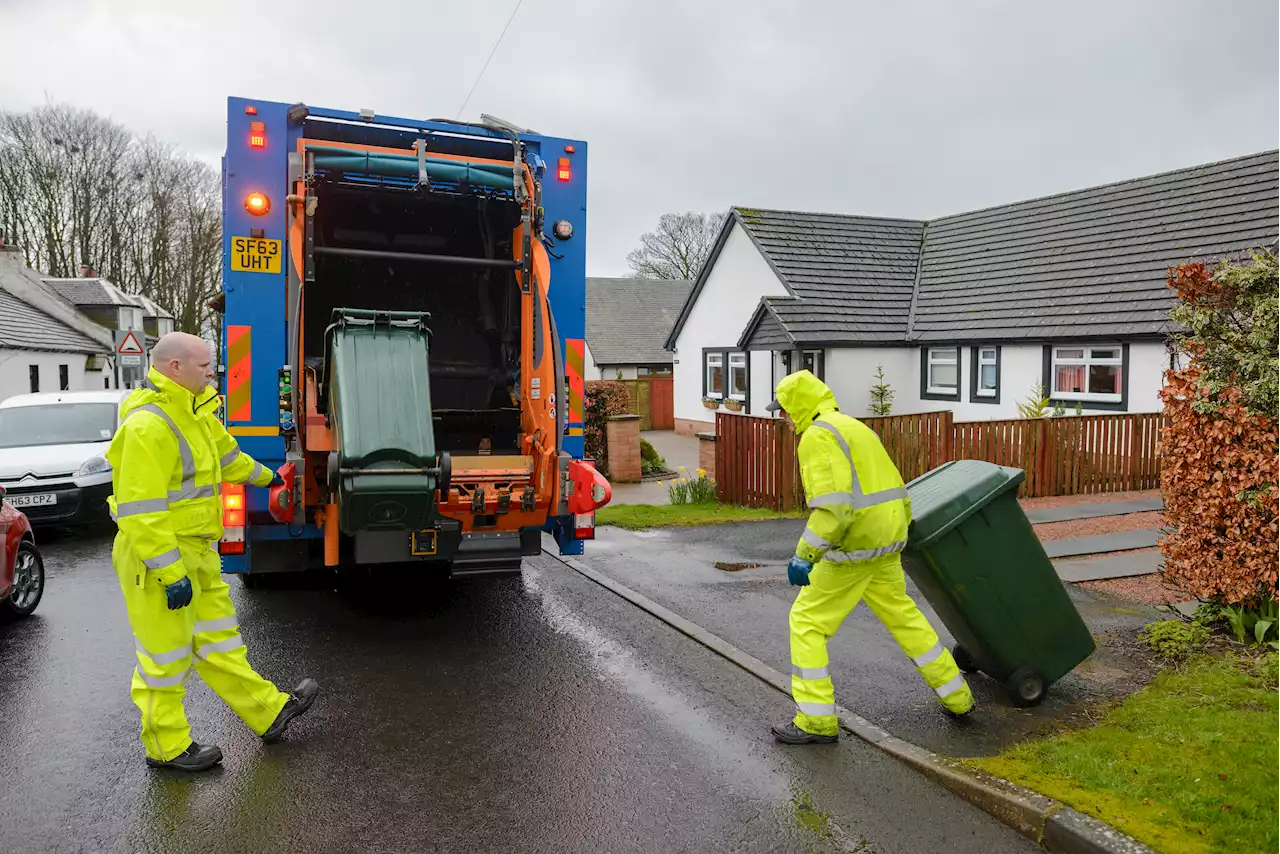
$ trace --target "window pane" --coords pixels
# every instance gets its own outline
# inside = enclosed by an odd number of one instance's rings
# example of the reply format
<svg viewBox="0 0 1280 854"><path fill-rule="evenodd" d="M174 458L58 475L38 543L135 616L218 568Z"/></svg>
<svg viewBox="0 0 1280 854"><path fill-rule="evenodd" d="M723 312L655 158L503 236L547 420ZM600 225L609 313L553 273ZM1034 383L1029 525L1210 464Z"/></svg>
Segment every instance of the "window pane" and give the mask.
<svg viewBox="0 0 1280 854"><path fill-rule="evenodd" d="M1072 349L1058 348L1055 353L1056 359L1064 359L1079 360L1084 358L1084 351L1082 348Z"/></svg>
<svg viewBox="0 0 1280 854"><path fill-rule="evenodd" d="M746 362L746 355L741 353L730 354L730 366L744 366Z"/></svg>
<svg viewBox="0 0 1280 854"><path fill-rule="evenodd" d="M108 442L114 434L116 405L108 403L75 403L12 407L0 410L0 448L10 448L48 445Z"/></svg>
<svg viewBox="0 0 1280 854"><path fill-rule="evenodd" d="M958 366L954 364L936 364L930 365L930 373L929 386L935 388L956 389L958 382Z"/></svg>
<svg viewBox="0 0 1280 854"><path fill-rule="evenodd" d="M1090 355L1091 359L1108 360L1118 360L1122 357L1119 350L1112 348L1110 349L1092 349Z"/></svg>
<svg viewBox="0 0 1280 854"><path fill-rule="evenodd" d="M1092 365L1089 369L1089 383L1088 392L1096 394L1112 394L1117 395L1121 394L1121 367L1117 365Z"/></svg>
<svg viewBox="0 0 1280 854"><path fill-rule="evenodd" d="M980 352L980 361L994 363L996 359L996 349L982 349Z"/></svg>
<svg viewBox="0 0 1280 854"><path fill-rule="evenodd" d="M931 349L929 355L930 361L935 364L955 364L957 359L957 350L953 349Z"/></svg>
<svg viewBox="0 0 1280 854"><path fill-rule="evenodd" d="M642 366L637 368L637 376L649 376L652 370L648 367Z"/></svg>
<svg viewBox="0 0 1280 854"><path fill-rule="evenodd" d="M816 373L815 367L816 369L815 353L811 352L805 352L802 357L803 365L803 369L808 370L813 373Z"/></svg>
<svg viewBox="0 0 1280 854"><path fill-rule="evenodd" d="M979 389L994 391L997 384L997 377L996 366L993 364L985 364L981 366L979 376Z"/></svg>
<svg viewBox="0 0 1280 854"><path fill-rule="evenodd" d="M1064 393L1080 393L1085 391L1084 385L1085 377L1085 366L1057 366L1054 376L1053 394Z"/></svg>
<svg viewBox="0 0 1280 854"><path fill-rule="evenodd" d="M736 366L731 369L731 380L732 384L731 389L732 394L737 395L745 395L747 392L747 373L744 366Z"/></svg>
<svg viewBox="0 0 1280 854"><path fill-rule="evenodd" d="M718 365L709 366L708 377L708 390L711 395L723 395L723 368Z"/></svg>

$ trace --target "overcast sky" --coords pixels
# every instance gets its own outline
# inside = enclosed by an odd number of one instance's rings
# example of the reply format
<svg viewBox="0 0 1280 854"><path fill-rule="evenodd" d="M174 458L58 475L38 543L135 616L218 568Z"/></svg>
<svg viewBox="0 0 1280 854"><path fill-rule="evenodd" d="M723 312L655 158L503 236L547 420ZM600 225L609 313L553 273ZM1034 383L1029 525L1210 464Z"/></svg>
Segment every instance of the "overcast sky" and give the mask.
<svg viewBox="0 0 1280 854"><path fill-rule="evenodd" d="M731 205L927 218L1276 148L1280 139L1277 0L1076 0L1072 2L745 2L741 0L525 0L462 117L476 120L482 111L546 132L590 142L589 274L625 275L625 254L664 211L722 211ZM142 133L150 132L216 164L225 143L225 97L235 95L424 118L455 115L512 10L515 0L354 0L175 2L171 0L0 0L0 109L24 109L51 99L94 109Z"/></svg>

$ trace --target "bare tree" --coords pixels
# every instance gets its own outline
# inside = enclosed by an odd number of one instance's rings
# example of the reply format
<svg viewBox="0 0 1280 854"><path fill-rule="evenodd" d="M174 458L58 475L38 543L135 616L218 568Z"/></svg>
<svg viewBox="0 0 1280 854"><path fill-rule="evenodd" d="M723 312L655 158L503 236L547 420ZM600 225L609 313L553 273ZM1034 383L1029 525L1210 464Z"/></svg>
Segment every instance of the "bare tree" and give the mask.
<svg viewBox="0 0 1280 854"><path fill-rule="evenodd" d="M627 261L634 274L641 278L664 279L695 279L709 256L726 218L726 213L707 214L689 212L681 214L670 213L662 215L656 230L642 235L639 247L628 254Z"/></svg>
<svg viewBox="0 0 1280 854"><path fill-rule="evenodd" d="M89 111L62 105L47 105L24 113L0 112L0 236L23 247L28 265L56 277L74 276L81 265L91 266L127 292L145 295L174 313L176 329L199 334L207 328L211 311L205 304L218 289L221 259L220 182L214 169L151 137L137 139L124 128Z"/></svg>

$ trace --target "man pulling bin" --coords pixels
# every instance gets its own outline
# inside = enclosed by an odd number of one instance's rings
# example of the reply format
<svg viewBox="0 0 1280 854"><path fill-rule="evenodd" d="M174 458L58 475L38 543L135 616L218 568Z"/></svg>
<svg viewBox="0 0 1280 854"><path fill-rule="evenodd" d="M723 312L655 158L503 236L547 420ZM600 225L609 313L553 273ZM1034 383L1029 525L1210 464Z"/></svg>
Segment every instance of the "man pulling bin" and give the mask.
<svg viewBox="0 0 1280 854"><path fill-rule="evenodd" d="M833 686L829 675L827 642L862 598L885 625L935 693L947 714L965 715L974 709L973 695L953 659L907 591L900 553L906 546L911 506L902 478L874 432L855 418L840 413L833 392L807 369L786 376L777 386L776 399L766 409L784 412L800 437L798 455L805 494L812 512L788 569L789 582L802 588L790 612L792 691L798 710L792 722L772 727L775 739L788 744L833 743L839 738Z"/></svg>

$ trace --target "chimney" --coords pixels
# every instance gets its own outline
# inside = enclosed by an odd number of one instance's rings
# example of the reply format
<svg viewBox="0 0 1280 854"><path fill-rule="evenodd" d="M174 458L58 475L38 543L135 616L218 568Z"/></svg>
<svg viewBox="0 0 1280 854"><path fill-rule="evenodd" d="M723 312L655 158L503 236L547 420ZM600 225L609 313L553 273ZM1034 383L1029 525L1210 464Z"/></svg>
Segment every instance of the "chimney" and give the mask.
<svg viewBox="0 0 1280 854"><path fill-rule="evenodd" d="M79 278L97 278L99 274L97 272L93 267L87 264L82 264L79 268Z"/></svg>

